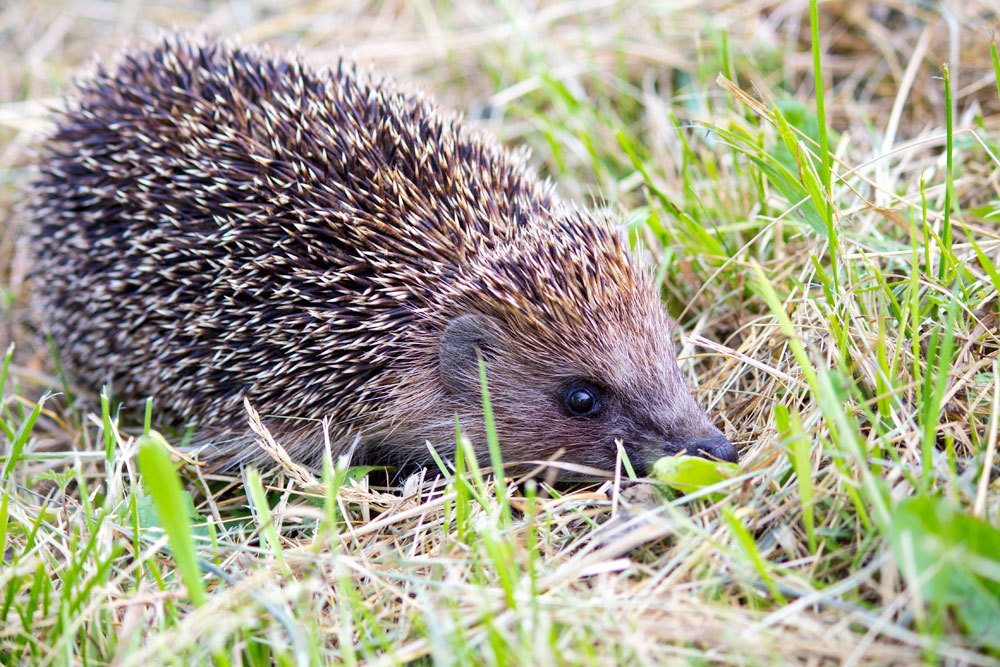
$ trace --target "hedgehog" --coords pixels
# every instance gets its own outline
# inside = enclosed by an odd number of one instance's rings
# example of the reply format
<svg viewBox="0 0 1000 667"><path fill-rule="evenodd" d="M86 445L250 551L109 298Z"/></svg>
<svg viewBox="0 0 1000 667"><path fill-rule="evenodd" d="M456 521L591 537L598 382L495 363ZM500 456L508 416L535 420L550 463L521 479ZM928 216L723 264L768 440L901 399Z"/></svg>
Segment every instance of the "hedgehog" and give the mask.
<svg viewBox="0 0 1000 667"><path fill-rule="evenodd" d="M623 449L636 469L647 471L660 456L682 453L735 462L738 452L694 399L682 377L672 343L672 328L649 263L630 249L627 233L610 212L585 210L563 201L529 165L526 152L512 151L419 92L342 59L326 68L308 65L300 55L184 34L174 34L124 50L112 64L96 64L55 113L54 128L39 147L36 174L26 200L40 313L67 370L87 388L110 384L126 402L153 396L162 422L194 430L204 458L228 466L256 460L260 451L247 425L246 399L293 459L309 465L328 450L357 464L406 467L456 453L456 426L468 437L477 455L487 456L482 370L505 463L550 461L609 472Z"/></svg>

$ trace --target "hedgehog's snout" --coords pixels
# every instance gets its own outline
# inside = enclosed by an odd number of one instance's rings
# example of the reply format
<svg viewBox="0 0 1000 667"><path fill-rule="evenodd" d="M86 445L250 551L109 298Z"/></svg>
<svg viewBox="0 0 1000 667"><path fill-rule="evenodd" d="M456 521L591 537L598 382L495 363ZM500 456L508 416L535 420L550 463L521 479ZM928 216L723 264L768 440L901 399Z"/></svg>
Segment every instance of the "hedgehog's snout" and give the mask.
<svg viewBox="0 0 1000 667"><path fill-rule="evenodd" d="M691 445L689 453L695 455L710 459L734 463L738 462L738 453L734 445L721 432L717 432L709 436L697 440Z"/></svg>
<svg viewBox="0 0 1000 667"><path fill-rule="evenodd" d="M647 454L646 462L650 467L658 459L662 457L683 454L699 457L715 461L738 463L739 457L737 449L727 437L715 427L710 427L711 431L704 433L684 435L664 429L657 429L657 437L645 440L644 450Z"/></svg>

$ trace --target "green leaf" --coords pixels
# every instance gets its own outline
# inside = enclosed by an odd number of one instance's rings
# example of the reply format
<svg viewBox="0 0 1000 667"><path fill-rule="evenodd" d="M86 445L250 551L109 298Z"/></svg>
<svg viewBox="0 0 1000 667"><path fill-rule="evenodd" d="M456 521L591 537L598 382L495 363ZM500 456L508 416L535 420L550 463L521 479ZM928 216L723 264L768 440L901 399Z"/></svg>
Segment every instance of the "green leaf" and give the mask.
<svg viewBox="0 0 1000 667"><path fill-rule="evenodd" d="M655 462L653 469L653 477L674 489L687 494L732 478L741 472L739 466L733 463L713 461L700 457L685 455L664 457Z"/></svg>
<svg viewBox="0 0 1000 667"><path fill-rule="evenodd" d="M901 571L911 586L919 585L922 595L933 605L952 608L961 623L977 640L994 648L1000 648L1000 530L986 522L955 510L942 498L916 497L902 500L897 505L892 526L892 546Z"/></svg>
<svg viewBox="0 0 1000 667"><path fill-rule="evenodd" d="M349 482L356 481L360 481L373 471L380 470L387 470L386 466L352 466L346 470L343 481Z"/></svg>
<svg viewBox="0 0 1000 667"><path fill-rule="evenodd" d="M207 518L196 511L192 496L186 491L181 491L182 502L181 509L187 517L190 525L192 535L198 539L211 540L211 535L207 523ZM136 503L136 510L140 526L144 529L155 528L166 530L160 517L157 508L152 496L143 494L138 497Z"/></svg>

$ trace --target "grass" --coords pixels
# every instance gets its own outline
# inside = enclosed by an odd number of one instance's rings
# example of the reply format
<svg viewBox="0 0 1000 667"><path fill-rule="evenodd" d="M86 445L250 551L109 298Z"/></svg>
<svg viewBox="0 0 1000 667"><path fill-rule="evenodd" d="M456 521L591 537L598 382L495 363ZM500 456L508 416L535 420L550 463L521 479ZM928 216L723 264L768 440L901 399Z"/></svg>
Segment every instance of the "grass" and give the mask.
<svg viewBox="0 0 1000 667"><path fill-rule="evenodd" d="M925 4L704 2L388 3L328 6L315 2L70 3L8 2L0 11L0 336L15 344L0 369L0 663L7 664L386 664L879 663L999 664L1000 650L1000 491L997 449L1000 426L1000 66L992 36L997 10L974 2L951 5L947 15ZM741 469L684 495L649 485L629 485L627 461L608 481L570 491L510 478L498 485L468 453L389 489L335 459L314 472L291 463L258 421L257 430L277 467L233 476L208 474L156 431L156 410L137 420L110 396L74 388L30 318L31 288L16 203L34 133L45 126L44 107L94 53L109 53L124 39L181 24L304 49L313 60L329 60L339 49L421 84L513 144L532 147L535 162L570 199L619 209L636 242L659 266L665 306L679 322L679 349L688 382L742 449Z"/></svg>

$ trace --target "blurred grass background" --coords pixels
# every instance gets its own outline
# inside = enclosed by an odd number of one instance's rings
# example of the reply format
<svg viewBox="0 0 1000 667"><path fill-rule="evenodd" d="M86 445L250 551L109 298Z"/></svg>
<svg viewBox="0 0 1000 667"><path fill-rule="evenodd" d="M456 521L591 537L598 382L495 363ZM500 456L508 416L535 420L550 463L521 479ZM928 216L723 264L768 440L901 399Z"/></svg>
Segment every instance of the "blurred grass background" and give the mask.
<svg viewBox="0 0 1000 667"><path fill-rule="evenodd" d="M999 12L993 2L821 2L812 24L809 2L746 1L420 2L8 2L0 5L0 340L17 346L3 372L0 526L0 658L4 664L190 662L240 663L661 664L665 662L949 664L997 664L1000 648L1000 544L996 445L1000 404L1000 270L1000 90L994 38ZM69 391L31 313L30 269L16 203L49 108L94 58L175 27L300 50L311 63L332 63L341 53L418 85L514 146L530 146L534 161L568 199L616 209L660 267L666 306L680 324L682 366L700 398L743 451L743 475L687 497L608 481L569 493L530 484L495 491L488 479L424 475L399 488L377 488L356 470L306 471L287 466L237 477L214 476L181 459L182 495L143 482L141 473L172 480L172 465L152 455L137 469L140 422L103 409L92 388ZM817 113L817 76L823 83L824 113ZM189 582L203 575L204 594Z"/></svg>

